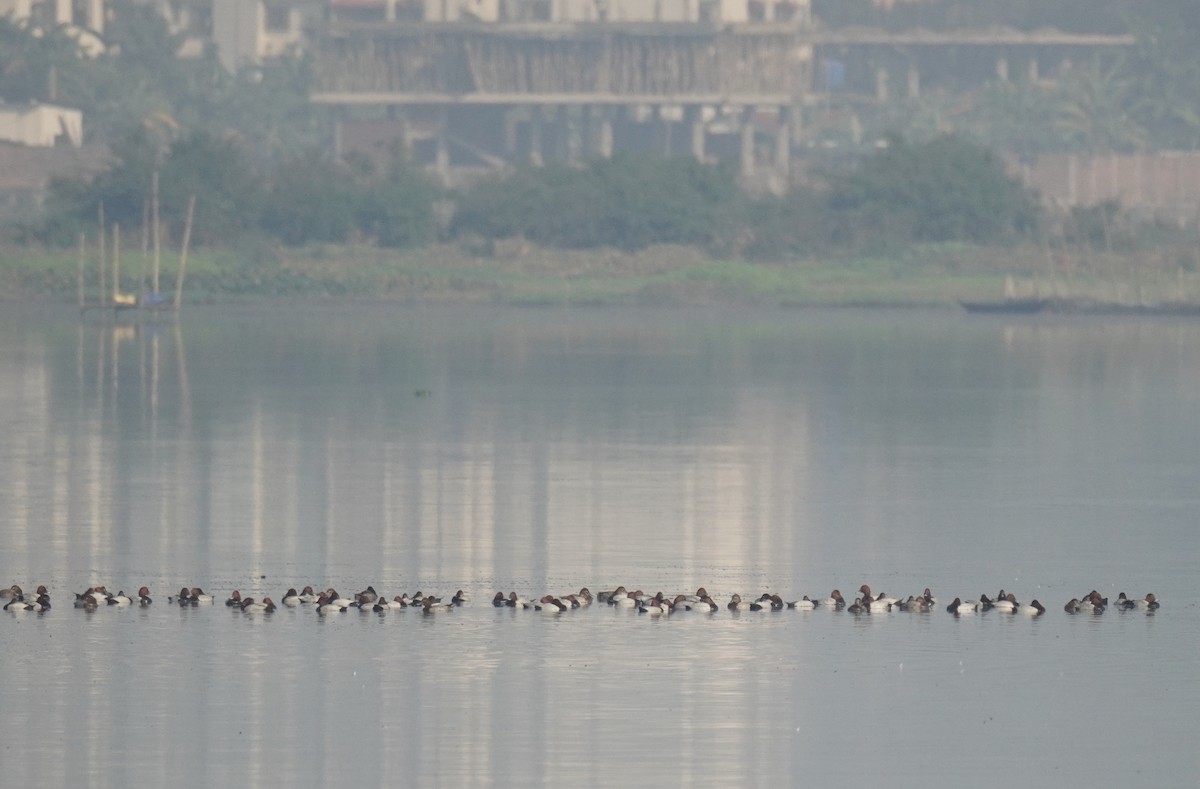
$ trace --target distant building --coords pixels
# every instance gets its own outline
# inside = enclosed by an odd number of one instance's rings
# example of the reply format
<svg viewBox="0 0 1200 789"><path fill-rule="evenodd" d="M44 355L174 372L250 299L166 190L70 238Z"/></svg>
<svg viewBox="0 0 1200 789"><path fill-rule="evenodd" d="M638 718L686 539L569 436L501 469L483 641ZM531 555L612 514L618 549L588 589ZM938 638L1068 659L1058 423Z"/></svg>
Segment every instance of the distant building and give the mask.
<svg viewBox="0 0 1200 789"><path fill-rule="evenodd" d="M305 26L323 18L330 0L140 0L156 7L166 21L170 32L184 36L179 57L190 58L202 56L211 45L224 69L233 72L245 66L259 65L265 60L301 51L304 47Z"/></svg>
<svg viewBox="0 0 1200 789"><path fill-rule="evenodd" d="M340 154L404 151L414 160L432 166L444 180L471 169L495 167L521 159L538 162L551 158L572 161L624 151L657 151L667 155L691 155L701 161L736 159L747 178L766 168L786 181L796 109L809 91L811 50L803 37L811 30L810 0L366 0L330 0L328 21L311 28L309 45L316 82L312 101L330 107L337 120L335 147Z"/></svg>
<svg viewBox="0 0 1200 789"><path fill-rule="evenodd" d="M105 0L0 0L0 17L7 17L16 24L50 28L65 26L68 32L79 41L80 46L92 57L103 52L105 47L102 38L105 27Z"/></svg>
<svg viewBox="0 0 1200 789"><path fill-rule="evenodd" d="M573 23L736 23L784 21L808 14L809 0L329 0L331 21L346 23L415 21L437 23L460 22L502 23L525 22Z"/></svg>
<svg viewBox="0 0 1200 789"><path fill-rule="evenodd" d="M49 104L34 103L18 105L0 105L0 140L35 147L68 147L79 148L82 144L82 113L78 110Z"/></svg>

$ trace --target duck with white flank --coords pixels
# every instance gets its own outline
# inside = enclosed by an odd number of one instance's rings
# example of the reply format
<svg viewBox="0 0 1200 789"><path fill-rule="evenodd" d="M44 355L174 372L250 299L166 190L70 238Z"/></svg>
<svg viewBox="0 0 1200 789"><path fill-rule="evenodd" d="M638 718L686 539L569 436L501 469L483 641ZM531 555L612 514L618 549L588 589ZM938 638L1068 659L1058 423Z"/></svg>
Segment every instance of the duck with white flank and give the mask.
<svg viewBox="0 0 1200 789"><path fill-rule="evenodd" d="M1147 610L1155 610L1161 606L1153 593L1147 593L1144 598L1135 600L1127 598L1126 593L1122 592L1118 595L1117 605L1120 610L1130 610L1134 609Z"/></svg>
<svg viewBox="0 0 1200 789"><path fill-rule="evenodd" d="M835 589L831 592L830 596L821 600L821 604L828 608L842 608L846 606L846 603L842 595L839 590Z"/></svg>
<svg viewBox="0 0 1200 789"><path fill-rule="evenodd" d="M972 600L964 601L957 597L948 605L946 610L950 613L957 615L974 613L980 609L980 602Z"/></svg>
<svg viewBox="0 0 1200 789"><path fill-rule="evenodd" d="M1039 616L1044 613L1046 609L1044 607L1038 600L1034 599L1029 604L1017 606L1015 613L1030 616Z"/></svg>
<svg viewBox="0 0 1200 789"><path fill-rule="evenodd" d="M275 611L276 607L270 597L264 597L261 602L257 602L252 598L248 598L244 600L241 606L241 610L246 613L270 613Z"/></svg>
<svg viewBox="0 0 1200 789"><path fill-rule="evenodd" d="M877 595L873 594L870 586L864 583L860 588L862 599L864 603L877 603L886 605L873 606L872 610L876 611L889 610L900 601L896 598L888 596L881 592Z"/></svg>

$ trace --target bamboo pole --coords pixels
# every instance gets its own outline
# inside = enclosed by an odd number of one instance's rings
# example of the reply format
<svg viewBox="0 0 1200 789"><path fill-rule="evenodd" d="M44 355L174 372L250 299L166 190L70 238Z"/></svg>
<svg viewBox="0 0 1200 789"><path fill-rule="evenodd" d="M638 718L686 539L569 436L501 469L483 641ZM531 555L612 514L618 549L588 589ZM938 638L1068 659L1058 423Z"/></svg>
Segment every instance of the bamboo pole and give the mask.
<svg viewBox="0 0 1200 789"><path fill-rule="evenodd" d="M151 219L153 242L152 281L152 291L155 296L159 295L160 253L161 237L159 211L159 174L157 170L152 173Z"/></svg>
<svg viewBox="0 0 1200 789"><path fill-rule="evenodd" d="M176 284L174 303L175 310L179 309L181 305L183 285L186 269L193 219L196 198L193 194L189 199L181 250L180 264Z"/></svg>

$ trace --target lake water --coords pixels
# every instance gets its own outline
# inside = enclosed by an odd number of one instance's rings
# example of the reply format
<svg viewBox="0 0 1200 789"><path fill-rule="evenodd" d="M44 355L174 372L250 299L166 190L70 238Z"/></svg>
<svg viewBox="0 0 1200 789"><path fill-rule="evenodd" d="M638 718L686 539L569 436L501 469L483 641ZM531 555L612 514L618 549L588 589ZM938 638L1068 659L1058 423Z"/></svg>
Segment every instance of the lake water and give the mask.
<svg viewBox="0 0 1200 789"><path fill-rule="evenodd" d="M1200 613L1195 588L1200 550L1200 322L986 317L947 312L671 310L543 310L343 306L187 308L180 325L111 326L64 308L2 306L0 321L0 585L48 586L53 610L0 616L1 775L5 786L996 786L1195 786L1200 784ZM826 596L835 586L851 597L861 584L904 597L929 585L942 603L1005 589L1047 605L1043 617L814 611L685 613L659 619L602 605L556 615L491 607L495 590L531 596L619 586L676 594L704 585L723 606L732 593ZM257 598L304 586L473 595L472 605L430 617L416 611L319 617L310 607L251 617L219 604L234 588ZM1094 588L1108 596L1158 594L1161 610L1071 617L1062 604ZM154 591L151 607L76 611L72 594L92 585ZM214 607L179 608L166 599L182 586L201 586L219 599Z"/></svg>

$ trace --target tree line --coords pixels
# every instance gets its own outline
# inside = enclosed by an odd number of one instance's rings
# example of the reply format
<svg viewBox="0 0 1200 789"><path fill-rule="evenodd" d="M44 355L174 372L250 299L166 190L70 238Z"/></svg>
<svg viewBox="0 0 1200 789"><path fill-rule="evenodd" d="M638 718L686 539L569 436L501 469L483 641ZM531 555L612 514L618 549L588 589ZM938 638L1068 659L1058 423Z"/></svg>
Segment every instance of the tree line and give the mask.
<svg viewBox="0 0 1200 789"><path fill-rule="evenodd" d="M52 244L72 244L82 229L94 227L97 207L103 202L108 220L133 229L145 223L150 179L159 172L163 224L178 239L188 196L197 195L194 243L203 247L267 241L287 245L366 242L388 247L414 247L437 240L523 238L549 246L575 248L610 245L633 249L664 242L697 245L724 254L771 258L912 242L952 240L995 243L1042 233L1036 199L1006 177L995 148L1031 155L1045 149L1114 150L1160 146L1194 148L1200 140L1199 6L1189 0L1139 2L1134 15L1115 0L1083 0L1096 24L1123 25L1137 33L1139 45L1118 59L1085 63L1053 85L1002 84L991 87L969 102L972 109L953 124L960 135L939 134L949 113L932 96L918 99L931 105L884 104L876 129L908 128L911 140L892 136L881 149L862 149L853 163L824 162L812 183L781 197L744 195L730 170L683 160L628 155L578 166L517 167L459 190L443 190L398 157L382 165L363 160L336 161L324 153L328 119L307 100L312 78L307 60L288 58L228 75L211 52L190 61L177 58L180 41L151 7L133 0L112 0L105 55L88 60L60 27L34 31L0 18L0 95L10 101L49 98L84 110L89 139L107 144L113 164L93 179L65 179L54 183L45 222L33 227L0 228L5 237ZM999 13L1030 27L1044 23L1052 5L1021 0L933 0L925 4L896 4L894 18L940 10L964 27L986 22ZM850 23L880 12L869 0L840 0L816 5L816 11ZM921 112L940 120L921 127Z"/></svg>
<svg viewBox="0 0 1200 789"><path fill-rule="evenodd" d="M730 167L703 165L692 159L626 154L577 165L520 166L453 191L436 185L398 156L383 166L355 157L341 163L315 150L258 164L234 140L200 132L178 138L161 151L151 133L141 130L114 146L111 166L94 177L54 181L45 224L24 229L24 240L63 245L74 243L80 232L94 233L98 205L103 204L106 221L131 229L145 225L151 182L158 172L161 223L178 239L189 195L197 197L193 239L197 246L224 247L265 242L284 245L366 243L384 247L417 247L436 240L493 241L517 237L552 248L616 247L633 251L657 244L684 244L751 258L783 258L925 241L1007 242L1031 235L1040 222L1036 197L1007 176L999 156L966 139L947 135L918 143L892 137L885 147L851 165L827 170L813 186L795 188L784 196L745 194Z"/></svg>

